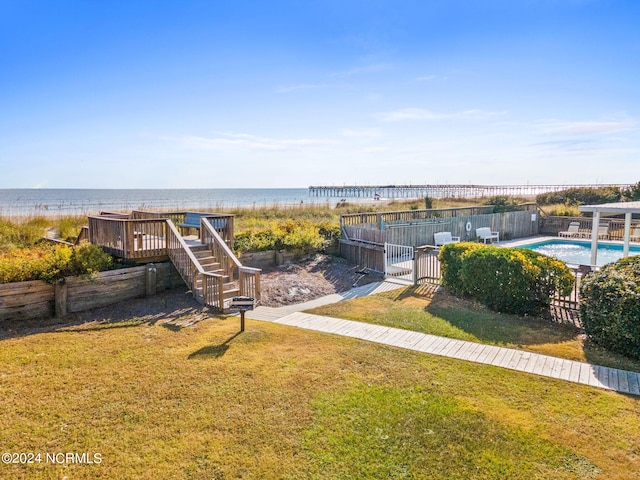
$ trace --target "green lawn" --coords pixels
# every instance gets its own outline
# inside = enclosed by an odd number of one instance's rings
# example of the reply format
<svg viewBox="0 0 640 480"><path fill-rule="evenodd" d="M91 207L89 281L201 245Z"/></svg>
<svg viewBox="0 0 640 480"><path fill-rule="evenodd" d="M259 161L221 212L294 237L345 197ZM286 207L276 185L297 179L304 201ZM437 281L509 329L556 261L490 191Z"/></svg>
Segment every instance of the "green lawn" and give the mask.
<svg viewBox="0 0 640 480"><path fill-rule="evenodd" d="M238 319L197 316L173 306L168 295L160 312L124 321L104 322L102 318L86 318L88 323L0 340L0 444L3 452L76 452L101 453L102 463L90 465L0 465L0 478L205 479L259 478L272 479L356 479L407 478L442 479L640 479L640 399L566 382L319 333L249 320L246 332L237 335Z"/></svg>
<svg viewBox="0 0 640 480"><path fill-rule="evenodd" d="M522 317L494 312L477 303L468 301L449 295L442 289L435 291L433 286L408 287L408 288L333 304L310 310L311 313L400 328L467 341L520 349L563 358L640 372L640 362L608 351L586 342L580 330L571 325L554 323L538 317Z"/></svg>

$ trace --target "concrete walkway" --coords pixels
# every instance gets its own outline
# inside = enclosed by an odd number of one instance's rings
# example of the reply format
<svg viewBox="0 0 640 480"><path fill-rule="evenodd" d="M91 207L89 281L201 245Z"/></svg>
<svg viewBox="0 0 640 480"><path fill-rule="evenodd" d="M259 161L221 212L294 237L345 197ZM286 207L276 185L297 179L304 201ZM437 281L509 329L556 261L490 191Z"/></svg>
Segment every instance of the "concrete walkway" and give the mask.
<svg viewBox="0 0 640 480"><path fill-rule="evenodd" d="M469 361L607 389L627 394L640 395L640 377L639 373L573 361L525 351L458 340L395 328L305 313L302 311L324 305L344 300L407 287L402 283L387 281L362 286L341 294L335 294L301 304L278 308L260 307L246 314L248 318L282 324L315 331L340 335L421 352Z"/></svg>

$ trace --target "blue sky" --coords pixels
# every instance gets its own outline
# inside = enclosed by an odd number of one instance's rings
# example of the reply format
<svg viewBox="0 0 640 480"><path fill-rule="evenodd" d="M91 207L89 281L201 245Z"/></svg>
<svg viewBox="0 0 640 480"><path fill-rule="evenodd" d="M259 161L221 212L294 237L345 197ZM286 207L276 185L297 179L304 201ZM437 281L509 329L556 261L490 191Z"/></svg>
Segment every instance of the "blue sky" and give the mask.
<svg viewBox="0 0 640 480"><path fill-rule="evenodd" d="M303 187L322 184L457 183L513 184L538 183L634 183L640 180L640 1L593 0L273 1L258 2L170 1L0 1L0 188L156 188Z"/></svg>

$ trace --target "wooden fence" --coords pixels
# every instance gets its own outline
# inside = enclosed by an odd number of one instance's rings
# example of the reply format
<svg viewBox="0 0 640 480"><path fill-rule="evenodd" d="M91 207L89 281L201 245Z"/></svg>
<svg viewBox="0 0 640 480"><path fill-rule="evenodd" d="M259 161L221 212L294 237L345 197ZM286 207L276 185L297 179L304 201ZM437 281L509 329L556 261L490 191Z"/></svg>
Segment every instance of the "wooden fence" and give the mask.
<svg viewBox="0 0 640 480"><path fill-rule="evenodd" d="M384 271L384 246L377 244L361 242L357 242L346 240L340 240L339 247L339 254L351 263L356 264L373 271L383 273Z"/></svg>
<svg viewBox="0 0 640 480"><path fill-rule="evenodd" d="M592 227L593 219L589 217L548 216L547 216L542 216L540 223L540 233L546 235L557 236L559 232L567 231L570 223L575 222L579 223L579 231L587 234L592 231ZM625 220L622 218L612 218L600 217L599 225L607 225L608 231L609 239L622 241L624 237L624 230ZM640 226L640 222L632 222L631 227L631 231Z"/></svg>
<svg viewBox="0 0 640 480"><path fill-rule="evenodd" d="M346 214L340 216L341 226L359 226L363 228L381 229L383 224L397 222L406 222L436 218L450 218L460 216L471 216L481 214L493 213L495 207L491 205L482 206L439 209L413 210L375 213ZM519 208L532 208L529 206L534 204L523 204L527 207L519 206Z"/></svg>
<svg viewBox="0 0 640 480"><path fill-rule="evenodd" d="M132 298L154 294L158 291L185 284L170 263L161 263L98 273L94 278L68 277L54 285L39 281L18 282L0 285L0 321L11 320L44 319L108 305Z"/></svg>
<svg viewBox="0 0 640 480"><path fill-rule="evenodd" d="M434 245L434 233L447 231L465 241L473 241L476 237L476 228L487 227L500 233L500 239L511 239L539 235L537 209L531 209L531 204L527 204L519 211L499 213L480 213L473 215L459 215L459 213L468 213L469 209L448 209L456 213L445 217L415 218L410 221L402 220L387 221L382 219L381 228L372 228L372 223L342 224L342 237L340 241L340 253L348 260L370 270L383 271L384 265L383 247L385 243L418 247L424 245ZM365 222L372 220L365 215L381 215L379 214L364 214L360 215Z"/></svg>

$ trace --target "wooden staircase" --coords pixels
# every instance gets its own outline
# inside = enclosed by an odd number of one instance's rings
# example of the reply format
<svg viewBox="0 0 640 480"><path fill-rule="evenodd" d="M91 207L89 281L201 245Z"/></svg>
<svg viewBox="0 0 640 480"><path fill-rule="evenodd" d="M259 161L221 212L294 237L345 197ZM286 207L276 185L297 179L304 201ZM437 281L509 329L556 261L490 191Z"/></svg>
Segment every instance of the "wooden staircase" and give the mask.
<svg viewBox="0 0 640 480"><path fill-rule="evenodd" d="M170 219L166 219L167 227L167 254L198 302L202 304L214 307L224 312L234 296L246 296L254 298L257 303L260 299L260 274L261 270L243 266L223 239L209 222L207 217L202 217L199 237L197 243L190 239L188 243Z"/></svg>
<svg viewBox="0 0 640 480"><path fill-rule="evenodd" d="M239 283L230 278L222 267L222 263L213 255L210 249L207 245L202 244L189 247L200 265L205 272L223 276L223 296L226 304L232 297L240 295ZM203 277L196 278L195 285L192 286L195 298L201 303L204 303L203 298Z"/></svg>

